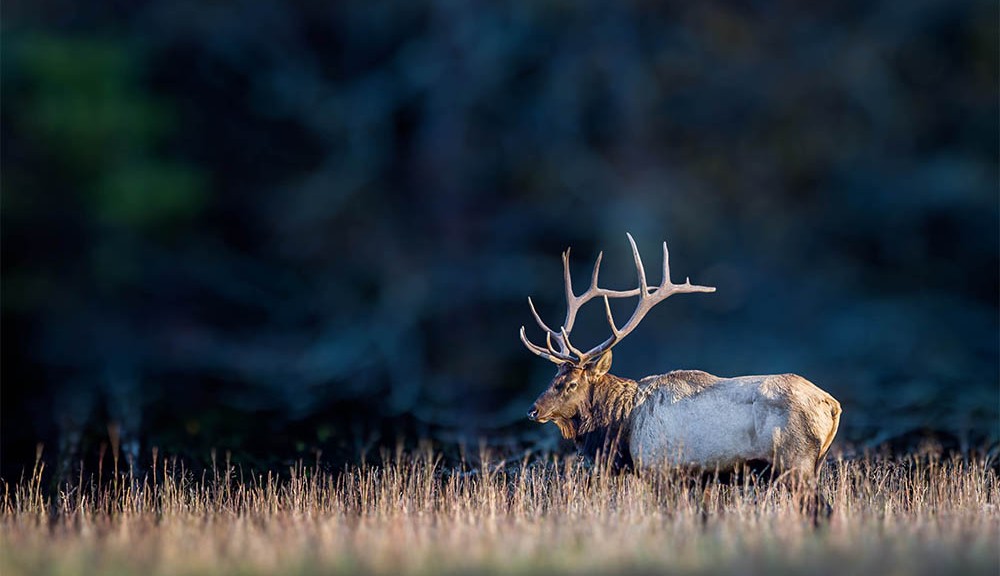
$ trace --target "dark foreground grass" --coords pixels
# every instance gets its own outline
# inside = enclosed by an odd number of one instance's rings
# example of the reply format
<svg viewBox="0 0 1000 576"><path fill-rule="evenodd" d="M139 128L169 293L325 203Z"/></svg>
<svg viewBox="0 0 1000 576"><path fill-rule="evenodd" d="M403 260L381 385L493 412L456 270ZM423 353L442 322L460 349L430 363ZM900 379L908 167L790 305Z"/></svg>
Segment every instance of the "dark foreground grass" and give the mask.
<svg viewBox="0 0 1000 576"><path fill-rule="evenodd" d="M31 477L4 487L0 528L0 575L9 576L44 574L355 574L530 573L857 574L1000 574L1000 480L985 458L943 458L934 453L895 458L872 457L833 461L824 468L820 488L832 505L832 516L818 528L800 504L801 492L751 477L727 485L671 469L618 476L561 458L490 464L446 470L433 452L396 453L379 461L331 473L300 465L282 474L247 474L226 465L195 477L176 462L159 462L143 477L103 470L100 479L81 476L52 499L41 490L42 467L37 465Z"/></svg>

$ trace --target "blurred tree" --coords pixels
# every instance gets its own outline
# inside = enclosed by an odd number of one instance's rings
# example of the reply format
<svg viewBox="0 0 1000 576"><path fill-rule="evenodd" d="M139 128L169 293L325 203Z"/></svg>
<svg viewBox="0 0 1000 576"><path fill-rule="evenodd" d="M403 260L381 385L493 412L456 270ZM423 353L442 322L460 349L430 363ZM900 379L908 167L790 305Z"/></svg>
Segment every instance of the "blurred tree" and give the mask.
<svg viewBox="0 0 1000 576"><path fill-rule="evenodd" d="M41 165L15 166L13 194L7 193L6 223L13 224L12 243L24 250L23 242L41 238L44 243L32 243L31 256L16 249L15 263L5 262L4 284L11 299L5 299L4 312L44 321L29 327L20 325L42 349L29 353L47 367L54 386L50 388L64 465L75 457L85 424L91 419L98 395L107 401L106 416L121 425L127 455L136 456L143 405L139 365L146 354L141 345L143 300L135 290L152 289L145 260L165 235L185 230L196 218L205 203L207 188L201 169L165 157L161 145L174 126L166 104L150 94L141 81L136 51L123 39L43 35L39 33L22 37L12 46L16 76L23 84L16 105L23 112L13 119L17 131L45 165L44 173L30 174ZM23 197L40 194L47 202ZM67 245L62 236L73 238ZM38 230L39 225L55 229Z"/></svg>
<svg viewBox="0 0 1000 576"><path fill-rule="evenodd" d="M606 250L604 276L624 288L633 278L623 233L631 230L645 255L670 242L676 273L720 288L713 296L656 311L616 358L616 374L698 367L720 374L799 371L844 402L843 440L874 443L925 430L965 444L997 439L998 291L996 5L985 2L851 2L828 6L563 2L478 6L439 1L325 4L245 0L232 5L180 0L91 5L46 0L17 6L5 20L3 136L3 371L5 463L30 459L34 441L98 442L114 419L133 448L153 444L205 454L211 446L286 456L290 446L348 452L376 435L391 443L395 433L503 438L555 446L554 432L525 425L520 416L551 370L521 348L516 328L530 322L524 297L533 295L547 317L561 309L558 252L573 245L576 277L585 277L598 250ZM605 331L599 310L581 317L581 339L600 338Z"/></svg>
<svg viewBox="0 0 1000 576"><path fill-rule="evenodd" d="M30 92L25 112L20 118L24 124L23 129L55 154L61 170L69 171L84 195L92 219L104 225L144 233L180 219L187 220L196 215L204 203L206 188L202 173L188 165L163 159L156 148L174 123L165 105L146 91L139 82L135 50L122 41L34 36L22 40L17 49L17 57Z"/></svg>

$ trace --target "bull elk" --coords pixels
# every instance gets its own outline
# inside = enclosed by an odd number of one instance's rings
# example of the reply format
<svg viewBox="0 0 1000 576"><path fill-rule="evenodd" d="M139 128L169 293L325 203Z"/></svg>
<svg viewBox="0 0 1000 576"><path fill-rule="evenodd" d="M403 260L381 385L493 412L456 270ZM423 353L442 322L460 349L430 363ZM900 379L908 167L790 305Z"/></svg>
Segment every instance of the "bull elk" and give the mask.
<svg viewBox="0 0 1000 576"><path fill-rule="evenodd" d="M542 320L529 297L528 302L534 319L545 334L545 347L530 342L522 325L519 338L530 351L558 365L558 370L548 389L539 396L527 416L534 422L555 422L564 437L574 440L581 454L592 458L601 450L616 469L664 464L730 471L745 463L764 461L777 473L789 472L802 479L814 479L837 432L841 410L839 401L801 376L790 374L721 378L699 370L677 370L664 374L647 376L637 381L610 374L613 347L634 330L652 307L674 294L715 292L715 287L671 283L667 246L664 242L662 280L660 286L648 287L640 255L631 234L627 234L637 271L639 287L629 290L611 290L597 286L602 253L597 256L589 288L579 296L574 293L570 274L568 249L562 254L567 305L566 318L558 330L553 330ZM579 307L597 297L603 298L611 336L585 353L571 344L570 337ZM637 297L639 301L630 319L619 329L612 315L609 299Z"/></svg>

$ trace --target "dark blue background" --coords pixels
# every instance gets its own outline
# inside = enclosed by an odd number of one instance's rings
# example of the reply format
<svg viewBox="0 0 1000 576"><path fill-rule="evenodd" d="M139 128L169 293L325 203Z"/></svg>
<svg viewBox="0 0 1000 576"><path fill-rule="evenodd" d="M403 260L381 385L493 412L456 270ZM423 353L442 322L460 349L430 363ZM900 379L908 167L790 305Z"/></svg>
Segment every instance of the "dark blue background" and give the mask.
<svg viewBox="0 0 1000 576"><path fill-rule="evenodd" d="M562 317L560 250L572 245L574 273L583 282L598 251L605 250L603 277L610 287L629 288L635 280L624 232L633 233L656 283L661 240L671 245L674 276L718 287L716 294L678 296L658 307L615 353L614 373L631 377L697 367L721 375L798 372L835 395L845 405L840 441L862 447L929 435L958 448L998 440L997 6L994 2L853 1L820 8L793 2L532 2L507 6L476 2L224 2L149 0L93 3L50 1L7 3L3 22L2 429L4 475L17 475L40 440L66 463L95 454L113 425L130 455L145 461L151 447L203 457L213 447L264 463L320 450L345 456L402 437L430 436L445 442L485 436L500 444L554 447L557 431L525 422L524 412L552 375L552 365L524 351L516 335L522 323L538 341L525 300L531 294L552 324ZM575 333L582 347L607 336L598 305Z"/></svg>

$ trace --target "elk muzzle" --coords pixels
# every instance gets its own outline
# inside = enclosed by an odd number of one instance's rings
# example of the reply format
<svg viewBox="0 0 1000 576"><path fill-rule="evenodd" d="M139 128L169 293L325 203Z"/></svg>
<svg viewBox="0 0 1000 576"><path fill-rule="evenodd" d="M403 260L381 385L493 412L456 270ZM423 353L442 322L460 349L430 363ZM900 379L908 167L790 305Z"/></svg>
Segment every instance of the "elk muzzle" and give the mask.
<svg viewBox="0 0 1000 576"><path fill-rule="evenodd" d="M551 420L556 407L553 401L548 394L544 393L535 402L527 413L527 417L532 421L540 423L545 423Z"/></svg>
<svg viewBox="0 0 1000 576"><path fill-rule="evenodd" d="M538 406L538 402L535 402L528 411L528 420L542 424L552 419L552 410L547 409Z"/></svg>
<svg viewBox="0 0 1000 576"><path fill-rule="evenodd" d="M551 415L550 411L540 410L536 403L527 414L527 416L530 420L534 422L543 423L547 422L551 419Z"/></svg>

